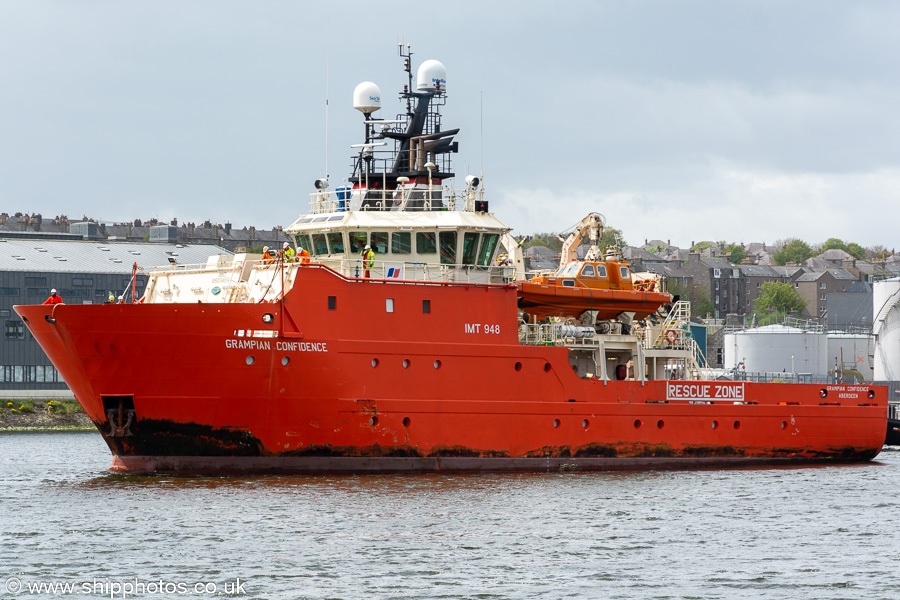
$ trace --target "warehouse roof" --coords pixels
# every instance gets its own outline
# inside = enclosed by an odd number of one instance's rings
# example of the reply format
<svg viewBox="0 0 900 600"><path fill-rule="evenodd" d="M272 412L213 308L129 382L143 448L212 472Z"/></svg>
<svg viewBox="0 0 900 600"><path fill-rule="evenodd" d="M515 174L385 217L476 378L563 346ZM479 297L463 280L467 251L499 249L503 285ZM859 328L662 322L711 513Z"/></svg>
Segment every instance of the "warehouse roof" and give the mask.
<svg viewBox="0 0 900 600"><path fill-rule="evenodd" d="M74 272L79 273L131 273L133 262L144 268L168 265L172 257L180 264L191 264L206 263L210 255L231 255L231 252L211 244L176 244L46 240L24 239L0 239L0 271Z"/></svg>

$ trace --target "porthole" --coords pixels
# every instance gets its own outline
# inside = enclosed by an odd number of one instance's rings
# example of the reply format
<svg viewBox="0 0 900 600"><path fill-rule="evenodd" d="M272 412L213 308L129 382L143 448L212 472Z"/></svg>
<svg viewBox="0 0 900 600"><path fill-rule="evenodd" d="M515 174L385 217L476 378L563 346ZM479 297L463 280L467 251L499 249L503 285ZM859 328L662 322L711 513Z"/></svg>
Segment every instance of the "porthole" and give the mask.
<svg viewBox="0 0 900 600"><path fill-rule="evenodd" d="M281 362L283 366L287 366L290 362L290 357L286 356L284 356L281 361Z"/></svg>
<svg viewBox="0 0 900 600"><path fill-rule="evenodd" d="M735 430L739 429L741 426L741 425L740 421L736 420L733 425Z"/></svg>
<svg viewBox="0 0 900 600"><path fill-rule="evenodd" d="M409 368L410 364L410 360L408 359L404 359L402 364L404 369Z"/></svg>
<svg viewBox="0 0 900 600"><path fill-rule="evenodd" d="M435 360L434 363L434 367L435 369L439 369L440 368L442 363L441 362L440 360Z"/></svg>
<svg viewBox="0 0 900 600"><path fill-rule="evenodd" d="M634 427L637 429L641 427L642 423L643 422L639 419L636 419L634 422Z"/></svg>
<svg viewBox="0 0 900 600"><path fill-rule="evenodd" d="M372 416L369 421L370 425L373 426L377 426L379 421L379 420L377 416Z"/></svg>
<svg viewBox="0 0 900 600"><path fill-rule="evenodd" d="M716 429L718 426L718 422L717 420L713 420L711 424L712 429Z"/></svg>
<svg viewBox="0 0 900 600"><path fill-rule="evenodd" d="M545 372L549 372L551 369L551 365L548 361L546 364L545 362L544 368Z"/></svg>
<svg viewBox="0 0 900 600"><path fill-rule="evenodd" d="M404 417L404 418L402 421L403 426L407 428L410 426L411 420L409 417Z"/></svg>
<svg viewBox="0 0 900 600"><path fill-rule="evenodd" d="M558 419L554 419L552 424L554 428L558 428L560 424L560 420Z"/></svg>
<svg viewBox="0 0 900 600"><path fill-rule="evenodd" d="M786 429L787 425L787 423L786 421L782 421L781 424L781 429Z"/></svg>
<svg viewBox="0 0 900 600"><path fill-rule="evenodd" d="M515 370L517 371L521 371L522 367L522 363L520 362L516 362L515 365Z"/></svg>
<svg viewBox="0 0 900 600"><path fill-rule="evenodd" d="M274 320L274 315L271 313L266 313L262 315L262 319L263 323L269 324L273 322Z"/></svg>
<svg viewBox="0 0 900 600"><path fill-rule="evenodd" d="M246 363L247 365L251 365L254 364L255 360L255 357L251 355L248 355L246 358Z"/></svg>
<svg viewBox="0 0 900 600"><path fill-rule="evenodd" d="M869 390L867 394L867 395L869 399L873 399L875 396L875 391L873 390Z"/></svg>
<svg viewBox="0 0 900 600"><path fill-rule="evenodd" d="M588 419L584 419L582 422L582 426L585 430L586 429L589 427L590 423Z"/></svg>
<svg viewBox="0 0 900 600"><path fill-rule="evenodd" d="M827 389L823 388L819 390L819 394L821 398L826 398L828 394L828 393Z"/></svg>
<svg viewBox="0 0 900 600"><path fill-rule="evenodd" d="M664 426L665 425L664 420L660 419L657 423L657 427L661 430Z"/></svg>
<svg viewBox="0 0 900 600"><path fill-rule="evenodd" d="M371 362L371 366L374 368L378 366L379 362L380 361L376 358L373 358Z"/></svg>

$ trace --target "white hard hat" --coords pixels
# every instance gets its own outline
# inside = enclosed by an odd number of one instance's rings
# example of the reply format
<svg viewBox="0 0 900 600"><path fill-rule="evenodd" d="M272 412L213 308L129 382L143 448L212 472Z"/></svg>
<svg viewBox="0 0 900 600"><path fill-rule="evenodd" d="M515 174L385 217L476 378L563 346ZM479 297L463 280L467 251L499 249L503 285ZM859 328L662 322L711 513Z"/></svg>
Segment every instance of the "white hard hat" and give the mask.
<svg viewBox="0 0 900 600"><path fill-rule="evenodd" d="M57 292L57 290L55 289L51 289L51 294L56 294Z"/></svg>
<svg viewBox="0 0 900 600"><path fill-rule="evenodd" d="M288 242L284 242L283 246L284 248L288 248L289 247L289 243Z"/></svg>
<svg viewBox="0 0 900 600"><path fill-rule="evenodd" d="M122 300L123 298L123 297L121 294L119 297L118 295L118 300Z"/></svg>
<svg viewBox="0 0 900 600"><path fill-rule="evenodd" d="M268 251L269 249L269 247L268 246L264 246L263 249L264 251Z"/></svg>
<svg viewBox="0 0 900 600"><path fill-rule="evenodd" d="M366 250L372 249L369 247L371 246L367 244L365 247Z"/></svg>

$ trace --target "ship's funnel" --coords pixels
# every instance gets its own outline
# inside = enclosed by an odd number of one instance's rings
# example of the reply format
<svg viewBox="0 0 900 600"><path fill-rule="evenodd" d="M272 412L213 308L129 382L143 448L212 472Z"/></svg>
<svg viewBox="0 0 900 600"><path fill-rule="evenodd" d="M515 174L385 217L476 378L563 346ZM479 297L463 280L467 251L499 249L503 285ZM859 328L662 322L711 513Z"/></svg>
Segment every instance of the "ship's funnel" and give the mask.
<svg viewBox="0 0 900 600"><path fill-rule="evenodd" d="M357 85L353 93L353 107L367 115L373 113L381 108L381 93L379 88L375 83L366 81Z"/></svg>
<svg viewBox="0 0 900 600"><path fill-rule="evenodd" d="M417 72L417 91L424 92L446 91L446 79L447 75L445 66L440 62L436 60L427 60L420 65Z"/></svg>

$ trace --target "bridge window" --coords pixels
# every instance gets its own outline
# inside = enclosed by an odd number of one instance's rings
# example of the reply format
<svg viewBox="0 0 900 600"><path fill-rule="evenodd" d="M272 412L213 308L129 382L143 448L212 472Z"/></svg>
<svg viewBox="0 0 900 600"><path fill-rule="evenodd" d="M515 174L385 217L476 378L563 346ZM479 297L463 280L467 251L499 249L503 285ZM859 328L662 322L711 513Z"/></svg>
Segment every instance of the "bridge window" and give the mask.
<svg viewBox="0 0 900 600"><path fill-rule="evenodd" d="M586 264L581 271L581 276L590 277L594 277L595 273L594 266L590 264Z"/></svg>
<svg viewBox="0 0 900 600"><path fill-rule="evenodd" d="M310 244L309 236L305 234L298 234L294 236L297 248L302 248L308 251L308 252L312 252L312 247Z"/></svg>
<svg viewBox="0 0 900 600"><path fill-rule="evenodd" d="M443 264L449 264L451 265L456 263L456 255L457 235L457 231L442 231L439 233L440 253L440 262Z"/></svg>
<svg viewBox="0 0 900 600"><path fill-rule="evenodd" d="M482 236L481 245L479 249L477 264L480 266L486 267L490 265L499 238L499 234L484 234Z"/></svg>
<svg viewBox="0 0 900 600"><path fill-rule="evenodd" d="M411 250L411 232L394 232L391 236L391 252L394 254L410 254Z"/></svg>
<svg viewBox="0 0 900 600"><path fill-rule="evenodd" d="M596 267L597 271L596 276L599 278L606 278L607 276L607 271L605 266L603 265L597 265Z"/></svg>
<svg viewBox="0 0 900 600"><path fill-rule="evenodd" d="M328 234L328 241L331 248L331 254L343 254L345 251L343 235L341 232L333 232Z"/></svg>
<svg viewBox="0 0 900 600"><path fill-rule="evenodd" d="M620 275L621 279L626 279L630 278L630 275L628 267L624 266L620 267Z"/></svg>
<svg viewBox="0 0 900 600"><path fill-rule="evenodd" d="M435 232L425 231L427 232L416 232L416 249L418 254L434 254L437 250Z"/></svg>
<svg viewBox="0 0 900 600"><path fill-rule="evenodd" d="M466 232L463 239L462 256L462 264L470 265L474 265L476 258L479 234L474 232Z"/></svg>
<svg viewBox="0 0 900 600"><path fill-rule="evenodd" d="M363 251L365 246L368 242L367 236L367 232L363 231L355 231L349 233L351 251L358 253Z"/></svg>
<svg viewBox="0 0 900 600"><path fill-rule="evenodd" d="M376 254L386 254L388 251L388 232L371 232L371 245Z"/></svg>
<svg viewBox="0 0 900 600"><path fill-rule="evenodd" d="M328 247L325 234L318 233L312 235L314 251L312 254L322 256L328 254Z"/></svg>

